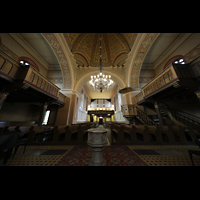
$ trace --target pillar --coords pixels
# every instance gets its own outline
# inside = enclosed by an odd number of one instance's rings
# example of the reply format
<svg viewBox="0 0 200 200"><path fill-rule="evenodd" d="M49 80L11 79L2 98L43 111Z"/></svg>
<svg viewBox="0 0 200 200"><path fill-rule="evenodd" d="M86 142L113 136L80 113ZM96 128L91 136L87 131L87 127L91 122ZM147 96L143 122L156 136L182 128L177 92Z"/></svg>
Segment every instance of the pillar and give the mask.
<svg viewBox="0 0 200 200"><path fill-rule="evenodd" d="M200 91L195 91L196 97L197 95L198 100L200 100Z"/></svg>
<svg viewBox="0 0 200 200"><path fill-rule="evenodd" d="M42 111L40 116L40 120L39 121L38 126L42 126L42 123L46 112L47 106L48 108L48 104L46 101L43 106Z"/></svg>
<svg viewBox="0 0 200 200"><path fill-rule="evenodd" d="M56 121L55 125L58 126L62 126L67 125L68 116L69 110L70 99L69 97L65 97L64 104L64 106L59 108L58 109L57 115L56 117Z"/></svg>
<svg viewBox="0 0 200 200"><path fill-rule="evenodd" d="M0 95L0 111L2 107L4 102L9 94L8 92L1 92Z"/></svg>
<svg viewBox="0 0 200 200"><path fill-rule="evenodd" d="M156 112L158 116L160 123L161 126L163 126L163 122L162 117L160 111L159 106L157 102L154 103L154 104Z"/></svg>

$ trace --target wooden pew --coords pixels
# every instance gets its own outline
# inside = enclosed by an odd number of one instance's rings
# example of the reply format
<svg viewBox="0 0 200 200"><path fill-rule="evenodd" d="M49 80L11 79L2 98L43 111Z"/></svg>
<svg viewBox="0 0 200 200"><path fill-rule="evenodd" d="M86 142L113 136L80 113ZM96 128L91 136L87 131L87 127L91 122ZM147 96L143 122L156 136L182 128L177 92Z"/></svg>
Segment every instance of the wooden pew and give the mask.
<svg viewBox="0 0 200 200"><path fill-rule="evenodd" d="M78 134L78 127L81 125L76 124L78 125L72 125L67 127L69 127L67 131L68 131L66 135L66 138L65 142L69 144L73 144L71 145L76 144L77 144Z"/></svg>
<svg viewBox="0 0 200 200"><path fill-rule="evenodd" d="M161 144L162 142L162 137L160 132L157 126L152 126L154 125L150 126L151 125L147 126L148 132L150 139L150 144Z"/></svg>
<svg viewBox="0 0 200 200"><path fill-rule="evenodd" d="M123 127L121 125L115 124L111 124L111 143L113 144L117 144L115 143L120 144L124 144L124 138Z"/></svg>
<svg viewBox="0 0 200 200"><path fill-rule="evenodd" d="M136 139L136 143L139 144L149 144L150 142L150 138L149 138L147 126L143 125L134 125L135 129Z"/></svg>
<svg viewBox="0 0 200 200"><path fill-rule="evenodd" d="M133 130L132 132L132 126L130 125L121 125L123 129L124 139L124 144L131 144L132 142L132 134Z"/></svg>
<svg viewBox="0 0 200 200"><path fill-rule="evenodd" d="M30 127L30 128L27 134L28 134L28 136L25 144L24 145L24 152L22 153L25 153L26 146L29 145L37 145L44 144L45 133L51 133L52 131L50 128L48 131L48 127L44 126L40 127L36 126L34 126Z"/></svg>
<svg viewBox="0 0 200 200"><path fill-rule="evenodd" d="M46 143L57 144L63 144L65 143L65 139L67 131L67 125L63 125L65 126L55 126L53 132L52 139L53 140Z"/></svg>
<svg viewBox="0 0 200 200"><path fill-rule="evenodd" d="M91 126L93 124L87 123L85 124L81 124L78 128L78 139L77 144L87 144L88 132L87 131Z"/></svg>
<svg viewBox="0 0 200 200"><path fill-rule="evenodd" d="M175 138L170 128L168 127L170 126L161 126L163 127L158 127L159 130L162 137L161 145L162 144L174 144L176 143Z"/></svg>

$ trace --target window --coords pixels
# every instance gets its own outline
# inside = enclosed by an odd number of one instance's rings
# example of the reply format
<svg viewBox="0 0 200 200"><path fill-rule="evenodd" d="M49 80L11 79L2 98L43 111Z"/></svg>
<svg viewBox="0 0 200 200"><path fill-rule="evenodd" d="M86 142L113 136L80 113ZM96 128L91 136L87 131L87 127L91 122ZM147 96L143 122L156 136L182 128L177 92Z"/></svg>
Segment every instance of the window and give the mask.
<svg viewBox="0 0 200 200"><path fill-rule="evenodd" d="M163 69L164 70L165 69L173 63L174 64L186 64L187 62L184 58L184 56L182 55L177 55L175 56L168 60L168 61L165 65Z"/></svg>
<svg viewBox="0 0 200 200"><path fill-rule="evenodd" d="M22 66L29 66L30 64L30 63L24 60L21 60L20 63Z"/></svg>
<svg viewBox="0 0 200 200"><path fill-rule="evenodd" d="M184 59L183 58L179 58L177 59L172 63L177 64L185 64Z"/></svg>
<svg viewBox="0 0 200 200"><path fill-rule="evenodd" d="M50 110L47 110L44 117L42 125L47 125L50 113Z"/></svg>
<svg viewBox="0 0 200 200"><path fill-rule="evenodd" d="M19 63L23 66L31 66L32 67L39 72L39 69L37 65L34 61L27 57L20 57L18 60Z"/></svg>

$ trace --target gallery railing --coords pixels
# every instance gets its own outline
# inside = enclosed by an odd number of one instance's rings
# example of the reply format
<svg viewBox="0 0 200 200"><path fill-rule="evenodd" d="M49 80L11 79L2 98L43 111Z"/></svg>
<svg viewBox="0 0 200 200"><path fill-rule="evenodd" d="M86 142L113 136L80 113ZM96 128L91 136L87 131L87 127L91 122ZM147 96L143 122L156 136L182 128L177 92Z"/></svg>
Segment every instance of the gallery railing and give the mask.
<svg viewBox="0 0 200 200"><path fill-rule="evenodd" d="M1 51L0 52L0 75L4 76L5 80L6 79L12 80L17 78L17 73L20 68L19 62L18 64L15 60L14 60L5 54Z"/></svg>
<svg viewBox="0 0 200 200"><path fill-rule="evenodd" d="M174 86L175 88L185 84L194 84L195 80L193 80L193 75L190 67L187 66L189 65L171 65L163 71L152 80L146 85L142 88L142 91L138 94L136 96L136 103L141 102L147 98L169 87Z"/></svg>
<svg viewBox="0 0 200 200"><path fill-rule="evenodd" d="M57 86L48 80L42 75L34 69L31 65L23 67L16 61L8 55L1 51L0 52L0 77L9 81L14 82L14 81L23 83L23 88L26 89L29 87L31 87L47 95L59 100L60 101L64 103L64 101L65 95L64 95L59 92L61 90Z"/></svg>

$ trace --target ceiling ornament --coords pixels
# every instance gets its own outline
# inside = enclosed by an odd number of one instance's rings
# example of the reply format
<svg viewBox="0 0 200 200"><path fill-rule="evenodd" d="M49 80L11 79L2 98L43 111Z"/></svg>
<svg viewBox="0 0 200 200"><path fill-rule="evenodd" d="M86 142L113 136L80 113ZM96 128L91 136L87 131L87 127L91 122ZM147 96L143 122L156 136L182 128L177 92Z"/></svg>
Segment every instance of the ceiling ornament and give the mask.
<svg viewBox="0 0 200 200"><path fill-rule="evenodd" d="M59 63L63 76L63 84L64 88L71 89L71 73L68 64L67 59L64 54L59 42L58 41L54 35L53 33L42 33L42 35L48 42L52 48L53 52L55 53Z"/></svg>
<svg viewBox="0 0 200 200"><path fill-rule="evenodd" d="M124 65L129 54L136 39L137 33L101 33L102 39L101 43L102 47L102 66L105 67L119 67L124 66ZM63 33L65 39L68 44L70 49L74 56L74 58L78 67L92 67L96 68L99 67L99 33Z"/></svg>
<svg viewBox="0 0 200 200"><path fill-rule="evenodd" d="M131 87L136 88L140 87L139 86L139 75L143 62L148 51L153 43L159 35L159 33L148 33L142 43L137 52L134 63L133 63L131 76Z"/></svg>
<svg viewBox="0 0 200 200"><path fill-rule="evenodd" d="M100 54L99 58L100 62L99 69L99 74L97 75L91 76L91 81L90 79L89 84L95 89L93 90L98 90L102 93L103 90L106 90L112 85L113 81L111 79L111 75L106 75L103 73L102 60L103 60L102 57L102 53L101 55L102 48L101 44L102 40L101 34L100 33L99 46L99 50Z"/></svg>

